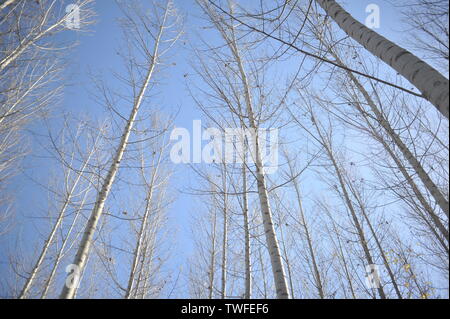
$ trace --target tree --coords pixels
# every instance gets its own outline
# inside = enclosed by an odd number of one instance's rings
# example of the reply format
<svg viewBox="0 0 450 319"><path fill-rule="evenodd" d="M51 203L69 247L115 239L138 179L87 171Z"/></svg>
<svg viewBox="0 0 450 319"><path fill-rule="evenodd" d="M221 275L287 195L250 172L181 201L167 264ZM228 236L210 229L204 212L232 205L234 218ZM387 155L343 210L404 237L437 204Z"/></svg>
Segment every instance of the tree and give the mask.
<svg viewBox="0 0 450 319"><path fill-rule="evenodd" d="M222 17L209 5L207 1L201 1L200 4L203 10L220 34L227 45L237 69L238 74L238 78L241 84L244 98L243 107L245 117L248 121L247 126L254 133L251 138L252 146L254 149L255 174L260 202L261 212L265 229L267 245L271 259L272 269L274 279L278 298L289 298L289 293L287 285L286 278L277 238L273 224L266 179L259 141L257 134L258 126L252 100L252 95L248 78L244 65L238 43L234 25L227 24ZM243 118L244 114L235 114ZM233 7L232 2L229 6Z"/></svg>
<svg viewBox="0 0 450 319"><path fill-rule="evenodd" d="M333 20L341 27L344 32L367 49L371 53L379 58L398 72L419 89L425 99L431 102L443 116L449 117L449 82L445 77L425 62L406 50L386 39L361 23L356 20L338 4L332 0L315 0Z"/></svg>
<svg viewBox="0 0 450 319"><path fill-rule="evenodd" d="M61 75L64 64L64 52L70 52L70 48L74 46L74 42L63 41L56 35L70 31L66 24L67 14L60 15L60 10L65 5L62 1L46 0L38 2L23 0L7 0L0 5L0 141L0 188L4 190L9 180L20 171L21 160L28 154L29 150L27 135L25 131L33 121L49 112L53 111L60 101L62 90L64 86ZM76 2L80 11L79 31L86 29L93 21L92 0L84 0ZM11 197L2 191L0 202L7 213ZM0 219L7 219L6 213Z"/></svg>
<svg viewBox="0 0 450 319"><path fill-rule="evenodd" d="M134 97L131 111L121 135L120 141L114 153L109 169L97 196L96 202L86 227L76 256L73 263L77 272L77 276L84 270L93 240L95 231L98 223L103 213L104 207L129 142L130 137L136 120L137 115L145 99L146 92L151 86L151 81L153 77L155 69L160 62L161 57L171 48L175 40L179 37L179 33L172 35L169 34L169 38L163 38L174 25L175 9L171 1L167 1L164 8L162 8L156 4L154 8L156 15L152 18L144 15L139 7L133 6L124 7L126 17L127 37L131 34L134 36L132 46L138 49L143 56L146 70L145 76L135 82L133 74L130 75L133 92L138 92ZM65 285L61 293L61 298L73 298L76 290L76 285ZM140 66L130 55L129 60L132 72L135 68L140 69ZM147 47L147 43L145 39L153 39L153 49L150 51ZM159 47L165 44L165 48Z"/></svg>

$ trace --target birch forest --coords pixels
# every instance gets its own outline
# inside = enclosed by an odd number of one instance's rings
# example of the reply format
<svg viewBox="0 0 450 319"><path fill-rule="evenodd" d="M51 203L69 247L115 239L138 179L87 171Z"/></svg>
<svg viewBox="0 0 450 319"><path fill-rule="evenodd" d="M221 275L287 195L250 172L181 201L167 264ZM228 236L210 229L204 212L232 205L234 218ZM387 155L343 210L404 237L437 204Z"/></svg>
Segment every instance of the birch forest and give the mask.
<svg viewBox="0 0 450 319"><path fill-rule="evenodd" d="M449 1L443 0L0 0L0 299L449 299Z"/></svg>

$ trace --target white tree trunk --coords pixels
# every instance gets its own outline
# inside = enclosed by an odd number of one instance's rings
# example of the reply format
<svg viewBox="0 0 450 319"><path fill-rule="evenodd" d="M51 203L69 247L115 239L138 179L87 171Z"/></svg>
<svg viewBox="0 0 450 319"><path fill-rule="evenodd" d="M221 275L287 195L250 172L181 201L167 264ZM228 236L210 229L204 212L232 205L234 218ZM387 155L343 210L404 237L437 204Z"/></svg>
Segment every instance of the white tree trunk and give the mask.
<svg viewBox="0 0 450 319"><path fill-rule="evenodd" d="M215 275L216 251L216 233L217 217L215 208L213 208L214 212L213 217L213 221L211 239L211 253L210 257L209 274L208 299L212 299L213 298L214 286Z"/></svg>
<svg viewBox="0 0 450 319"><path fill-rule="evenodd" d="M77 176L66 195L65 196L64 202L58 214L56 221L51 230L36 262L26 281L24 286L19 296L20 300L26 298L29 291L40 268L45 258L50 247L53 242L57 232L65 216L66 211L72 199L72 197L84 171L89 162L93 152L91 152L81 167Z"/></svg>
<svg viewBox="0 0 450 319"><path fill-rule="evenodd" d="M371 53L379 58L390 66L409 81L422 93L423 97L432 103L438 110L443 115L448 119L449 115L449 81L441 74L425 62L406 50L388 40L356 20L338 4L333 0L315 0L325 11L341 28L344 32L364 47Z"/></svg>
<svg viewBox="0 0 450 319"><path fill-rule="evenodd" d="M312 263L314 272L314 278L316 286L318 290L319 295L321 299L325 299L324 293L323 286L318 266L317 264L315 252L313 246L312 237L309 230L308 224L307 224L303 208L302 198L300 190L300 185L299 187L298 182L294 177L293 182L297 198L297 202L298 202L301 220L302 225L305 232L308 248ZM289 163L290 173L292 177L295 176L290 162Z"/></svg>
<svg viewBox="0 0 450 319"><path fill-rule="evenodd" d="M6 0L5 2L0 5L0 10L2 10L9 6L10 5L17 1L18 0Z"/></svg>
<svg viewBox="0 0 450 319"><path fill-rule="evenodd" d="M244 226L245 246L244 250L245 258L245 288L244 299L250 299L252 294L252 288L251 265L251 261L250 232L249 218L248 203L247 187L246 160L246 156L245 152L246 150L244 147L243 163L242 167L243 199L243 210ZM244 145L248 145L245 142L244 140Z"/></svg>
<svg viewBox="0 0 450 319"><path fill-rule="evenodd" d="M403 299L402 295L400 291L399 286L393 272L381 243L369 217L366 212L366 209L362 199L357 191L350 185L350 187L357 201L359 207L363 216L366 221L377 247L379 251L386 269L391 280L391 282L394 287L396 294L399 299Z"/></svg>
<svg viewBox="0 0 450 319"><path fill-rule="evenodd" d="M273 223L272 211L270 206L268 193L266 185L266 181L263 164L261 157L261 152L257 135L257 127L255 117L253 113L250 91L248 82L241 58L237 50L236 42L233 45L234 49L232 50L238 63L240 73L244 88L244 93L247 107L248 117L250 124L250 128L254 130L253 141L255 148L255 160L257 185L262 213L263 223L265 231L266 239L272 266L272 270L274 278L277 295L278 298L288 299L290 297L279 246Z"/></svg>
<svg viewBox="0 0 450 319"><path fill-rule="evenodd" d="M256 169L255 175L257 183L257 188L260 202L262 219L265 232L266 242L271 261L273 277L275 283L277 298L290 298L285 272L275 229L273 224L273 220L266 183L266 179L261 154L261 150L257 136L257 131L258 127L252 104L251 91L247 76L238 46L235 34L235 27L225 22L211 6L208 1L199 1L203 9L209 16L211 21L216 27L221 34L231 52L232 56L238 67L238 74L239 80L242 86L245 103L245 107L247 113L245 119L243 114L237 114L240 118L241 123L248 120L248 128L253 132L252 141L254 148L254 158ZM229 5L233 11L234 2L230 0Z"/></svg>
<svg viewBox="0 0 450 319"><path fill-rule="evenodd" d="M162 24L160 25L158 34L155 41L152 59L150 63L148 71L135 101L127 123L122 135L118 149L117 149L108 173L103 183L82 238L79 248L73 263L78 269L80 273L83 273L93 240L94 234L99 220L103 212L104 205L109 194L117 173L129 139L136 117L153 74L154 69L157 62L158 52L160 42L168 12L168 7L166 7ZM76 289L75 284L70 287L65 285L61 293L60 298L73 299Z"/></svg>
<svg viewBox="0 0 450 319"><path fill-rule="evenodd" d="M77 207L77 212L70 225L65 238L62 243L58 253L55 259L53 267L50 274L44 284L43 292L41 294L41 299L47 298L47 296L57 271L59 265L65 253L65 249L68 244L70 244L69 241L70 236L77 223L78 218L81 216L81 212L88 198L89 190L86 190L82 200L78 208ZM90 184L93 182L93 176L92 174L87 183ZM75 236L76 239L79 236Z"/></svg>
<svg viewBox="0 0 450 319"><path fill-rule="evenodd" d="M46 10L43 14L42 19L39 23L39 25L34 26L29 35L22 40L21 43L5 55L0 61L0 72L2 71L21 56L28 49L34 45L40 40L47 36L53 34L60 28L65 28L65 24L67 20L69 13L60 18L50 25L44 28L44 27L48 22L51 17L56 14L55 3L52 3ZM85 0L77 4L81 9L93 0ZM9 0L0 6L0 10L11 4L17 0ZM86 23L83 20L82 23Z"/></svg>
<svg viewBox="0 0 450 319"><path fill-rule="evenodd" d="M342 193L342 197L349 211L354 225L359 238L360 244L364 252L368 265L374 264L373 260L364 231L356 213L355 209L349 194L346 186L345 181L342 175L341 169L334 156L331 146L325 137L322 133L319 127L315 117L311 111L311 119L316 130L319 136L321 144L322 144L333 166L337 176ZM382 286L380 285L377 289L381 299L386 299L386 296Z"/></svg>
<svg viewBox="0 0 450 319"><path fill-rule="evenodd" d="M223 218L222 249L221 280L221 299L225 299L226 297L227 270L227 262L228 240L228 211L227 188L227 173L226 164L223 164L222 174L223 190Z"/></svg>
<svg viewBox="0 0 450 319"><path fill-rule="evenodd" d="M153 170L150 183L148 187L145 209L140 228L138 235L138 239L134 250L133 257L127 288L125 295L125 299L130 299L131 297L134 285L136 272L138 264L139 258L141 256L141 252L143 244L144 236L147 225L148 218L151 211L152 206L153 194L155 186L155 181L158 170L159 165L161 158L161 154L160 154L157 165Z"/></svg>
<svg viewBox="0 0 450 319"><path fill-rule="evenodd" d="M410 187L425 211L430 217L434 224L442 235L446 238L448 243L449 234L448 230L447 230L439 217L435 213L433 209L424 196L415 182L412 176L410 175L397 155L394 151L372 125L367 118L366 114L360 105L357 102L355 105L358 110L364 118L373 136L383 147L392 159ZM423 218L444 249L448 251L447 244L443 241L441 236L436 232L434 227L430 223L424 216Z"/></svg>
<svg viewBox="0 0 450 319"><path fill-rule="evenodd" d="M436 184L431 179L421 164L406 145L405 145L400 137L391 126L379 109L367 91L354 75L350 72L347 72L347 74L352 82L353 82L364 97L371 110L374 114L378 122L392 139L396 145L418 176L426 188L433 197L438 205L447 216L449 216L449 203L446 197L442 193ZM448 232L437 215L433 212L428 210L427 211L434 222L444 236L448 239ZM330 52L339 65L346 66L335 53L331 49ZM364 117L365 115L364 110L357 104L357 108Z"/></svg>

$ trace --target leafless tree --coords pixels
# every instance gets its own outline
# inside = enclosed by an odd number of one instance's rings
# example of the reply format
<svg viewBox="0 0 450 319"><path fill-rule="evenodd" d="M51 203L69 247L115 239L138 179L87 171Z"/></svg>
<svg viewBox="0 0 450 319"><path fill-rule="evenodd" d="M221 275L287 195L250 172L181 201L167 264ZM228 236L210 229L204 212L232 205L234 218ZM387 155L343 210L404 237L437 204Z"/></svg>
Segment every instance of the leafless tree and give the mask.
<svg viewBox="0 0 450 319"><path fill-rule="evenodd" d="M153 76L156 69L162 62L162 58L172 47L180 35L180 32L176 30L178 23L175 9L171 1L166 1L165 5L153 4L153 16L145 15L136 3L122 4L125 19L123 23L125 33L129 40L128 44L131 51L125 59L130 74L127 83L131 86L132 98L131 102L132 107L128 118L121 116L115 105L109 105L114 113L118 114L125 122L119 144L115 147L115 151L108 170L98 194L97 199L86 227L83 236L73 263L77 269L78 274L83 272L85 267L97 225L103 213L104 207L127 147L131 143L130 139L137 117L138 113L146 98L147 91L153 86ZM61 293L61 298L73 298L76 290L76 285L65 285ZM149 49L147 42L153 43L153 48ZM140 58L143 65L138 61Z"/></svg>

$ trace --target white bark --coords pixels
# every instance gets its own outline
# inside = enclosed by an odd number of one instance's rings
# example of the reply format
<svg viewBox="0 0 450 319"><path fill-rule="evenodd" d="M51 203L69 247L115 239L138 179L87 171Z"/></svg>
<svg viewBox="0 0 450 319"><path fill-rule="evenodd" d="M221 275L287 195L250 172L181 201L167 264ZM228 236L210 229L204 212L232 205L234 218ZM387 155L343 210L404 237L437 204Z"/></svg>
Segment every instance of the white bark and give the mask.
<svg viewBox="0 0 450 319"><path fill-rule="evenodd" d="M127 288L125 295L125 299L130 299L132 295L138 263L141 253L144 239L145 231L148 226L148 218L152 208L153 194L155 190L156 186L155 184L158 173L159 166L161 162L162 154L160 153L155 167L152 172L151 179L148 185L148 189L147 193L146 204L140 228L138 235L138 239L133 253L133 259L130 272ZM143 169L144 169L144 162L143 165ZM145 176L142 177L145 179Z"/></svg>
<svg viewBox="0 0 450 319"><path fill-rule="evenodd" d="M273 223L272 211L270 206L268 190L267 191L266 180L259 141L257 137L257 128L258 130L257 120L253 110L251 90L238 45L235 34L235 27L224 22L222 19L206 1L199 1L203 8L217 28L231 52L233 58L237 65L239 79L242 86L245 103L246 117L248 120L248 128L253 132L252 141L254 152L254 160L256 168L255 176L257 183L257 187L261 209L263 224L265 231L266 242L271 261L273 277L275 283L277 298L289 298L290 294L288 288L285 272L276 233ZM244 115L238 114L240 121L244 121ZM229 4L232 12L234 5L231 0Z"/></svg>
<svg viewBox="0 0 450 319"><path fill-rule="evenodd" d="M164 17L155 40L151 61L149 61L149 67L143 83L140 89L139 93L134 102L133 108L123 132L120 142L115 154L107 175L103 183L87 225L77 253L74 260L73 264L77 266L80 272L84 270L93 240L94 234L99 220L102 215L104 206L109 194L117 173L129 139L135 120L156 66L159 53L159 46L169 9L169 0L164 13ZM65 285L61 293L61 298L73 299L76 289L75 285L68 287Z"/></svg>
<svg viewBox="0 0 450 319"><path fill-rule="evenodd" d="M372 223L366 211L366 207L358 190L355 189L351 183L349 183L349 187L353 194L357 202L363 216L366 221L377 247L379 251L386 269L391 280L391 282L394 287L396 294L399 299L403 299L402 295L400 291L399 286L393 272L381 243L375 230L372 225Z"/></svg>
<svg viewBox="0 0 450 319"><path fill-rule="evenodd" d="M432 103L442 115L449 119L449 81L441 74L425 62L406 50L388 40L356 20L338 4L333 0L315 0L325 11L341 28L344 32L364 47L371 53L379 58L390 66L409 81L422 93L423 97Z"/></svg>
<svg viewBox="0 0 450 319"><path fill-rule="evenodd" d="M41 294L41 299L46 299L57 271L59 265L63 257L66 252L65 249L68 244L70 250L70 241L72 232L77 224L78 219L81 215L81 212L88 198L89 190L85 190L85 195L84 193L83 199L77 209L77 212L71 223L69 228L63 241L60 247L54 263L50 274L46 280L44 284L43 290ZM93 174L88 181L89 184L93 182ZM79 236L75 236L75 240L76 238Z"/></svg>
<svg viewBox="0 0 450 319"><path fill-rule="evenodd" d="M250 129L254 130L253 139L253 144L255 148L255 160L257 185L262 213L263 223L265 231L267 245L271 259L272 269L276 289L277 297L283 299L289 299L290 296L287 283L279 246L273 223L272 211L269 202L269 198L266 184L266 180L258 138L256 133L258 128L256 122L253 112L253 108L251 99L251 95L246 73L243 64L235 39L233 37L233 42L230 44L232 52L238 64L240 75L244 89L245 100Z"/></svg>
<svg viewBox="0 0 450 319"><path fill-rule="evenodd" d="M222 249L222 253L221 276L221 289L220 294L222 299L225 299L227 291L226 289L227 279L227 262L228 240L228 211L227 188L227 173L226 164L223 164L222 174L223 192L223 218Z"/></svg>
<svg viewBox="0 0 450 319"><path fill-rule="evenodd" d="M9 6L10 5L17 1L18 0L7 0L0 5L0 10L2 10Z"/></svg>
<svg viewBox="0 0 450 319"><path fill-rule="evenodd" d="M400 137L391 126L385 117L381 112L367 91L354 75L350 72L346 72L350 79L361 93L375 116L378 122L390 137L414 170L426 188L433 197L438 205L447 216L449 216L449 203L447 199L437 186L431 179L421 164L406 145L405 145ZM442 223L438 216L431 210L426 210L435 224L444 236L448 239L449 236L448 231ZM340 59L331 49L330 52L339 64L344 66L343 62ZM366 116L364 111L359 104L355 106L363 116ZM416 192L416 186L414 190L417 196L418 189ZM403 173L404 168L401 168Z"/></svg>
<svg viewBox="0 0 450 319"><path fill-rule="evenodd" d="M26 37L20 41L17 46L8 52L0 61L0 73L4 70L22 55L30 48L44 38L55 33L59 29L61 30L66 28L65 24L69 13L51 23L50 25L46 25L56 12L55 11L57 6L55 0L47 6L42 14L42 17L38 24L34 27ZM81 9L87 6L93 0L85 0L77 4ZM85 17L91 17L87 13L82 16L81 24L89 23ZM10 4L15 0L4 3L2 6ZM3 9L1 6L0 10Z"/></svg>
<svg viewBox="0 0 450 319"><path fill-rule="evenodd" d="M303 203L300 189L300 185L295 177L295 175L291 161L288 158L288 164L290 171L290 178L292 178L292 182L294 186L300 213L300 221L302 226L305 233L309 254L310 255L314 273L314 278L315 284L318 290L319 296L322 300L325 298L324 294L323 285L316 259L316 254L314 250L313 243L312 235L310 233L309 227L306 219L303 207Z"/></svg>
<svg viewBox="0 0 450 319"><path fill-rule="evenodd" d="M213 208L214 212L213 215L211 241L211 252L210 256L209 275L208 297L210 299L214 298L213 297L214 287L215 274L216 252L216 229L217 219L216 212L215 208Z"/></svg>
<svg viewBox="0 0 450 319"><path fill-rule="evenodd" d="M319 140L323 147L324 147L328 157L332 164L337 177L339 182L340 188L342 192L342 197L349 211L355 228L359 238L359 242L364 252L365 257L368 264L369 265L375 264L373 260L364 231L356 213L355 209L347 189L344 178L338 163L334 156L333 151L329 142L323 134L319 127L317 122L313 113L311 111L311 119L316 130L319 136ZM380 287L376 289L381 299L386 299L386 295L380 283Z"/></svg>
<svg viewBox="0 0 450 319"><path fill-rule="evenodd" d="M252 294L252 286L251 265L251 261L250 230L249 219L248 200L247 189L246 158L245 149L244 154L242 169L243 197L243 210L244 226L245 246L244 250L245 258L245 288L244 299L250 299ZM244 141L244 145L248 145L245 143Z"/></svg>
<svg viewBox="0 0 450 319"><path fill-rule="evenodd" d="M20 300L26 298L40 268L47 254L49 249L53 242L60 226L65 217L67 209L72 200L75 191L85 170L89 163L93 154L94 154L96 147L96 142L92 148L87 157L80 168L75 179L67 192L64 197L64 201L62 206L58 213L57 219L50 232L43 246L38 258L31 271L27 279L19 296ZM70 179L70 173L72 168L67 168L68 171L66 179Z"/></svg>

